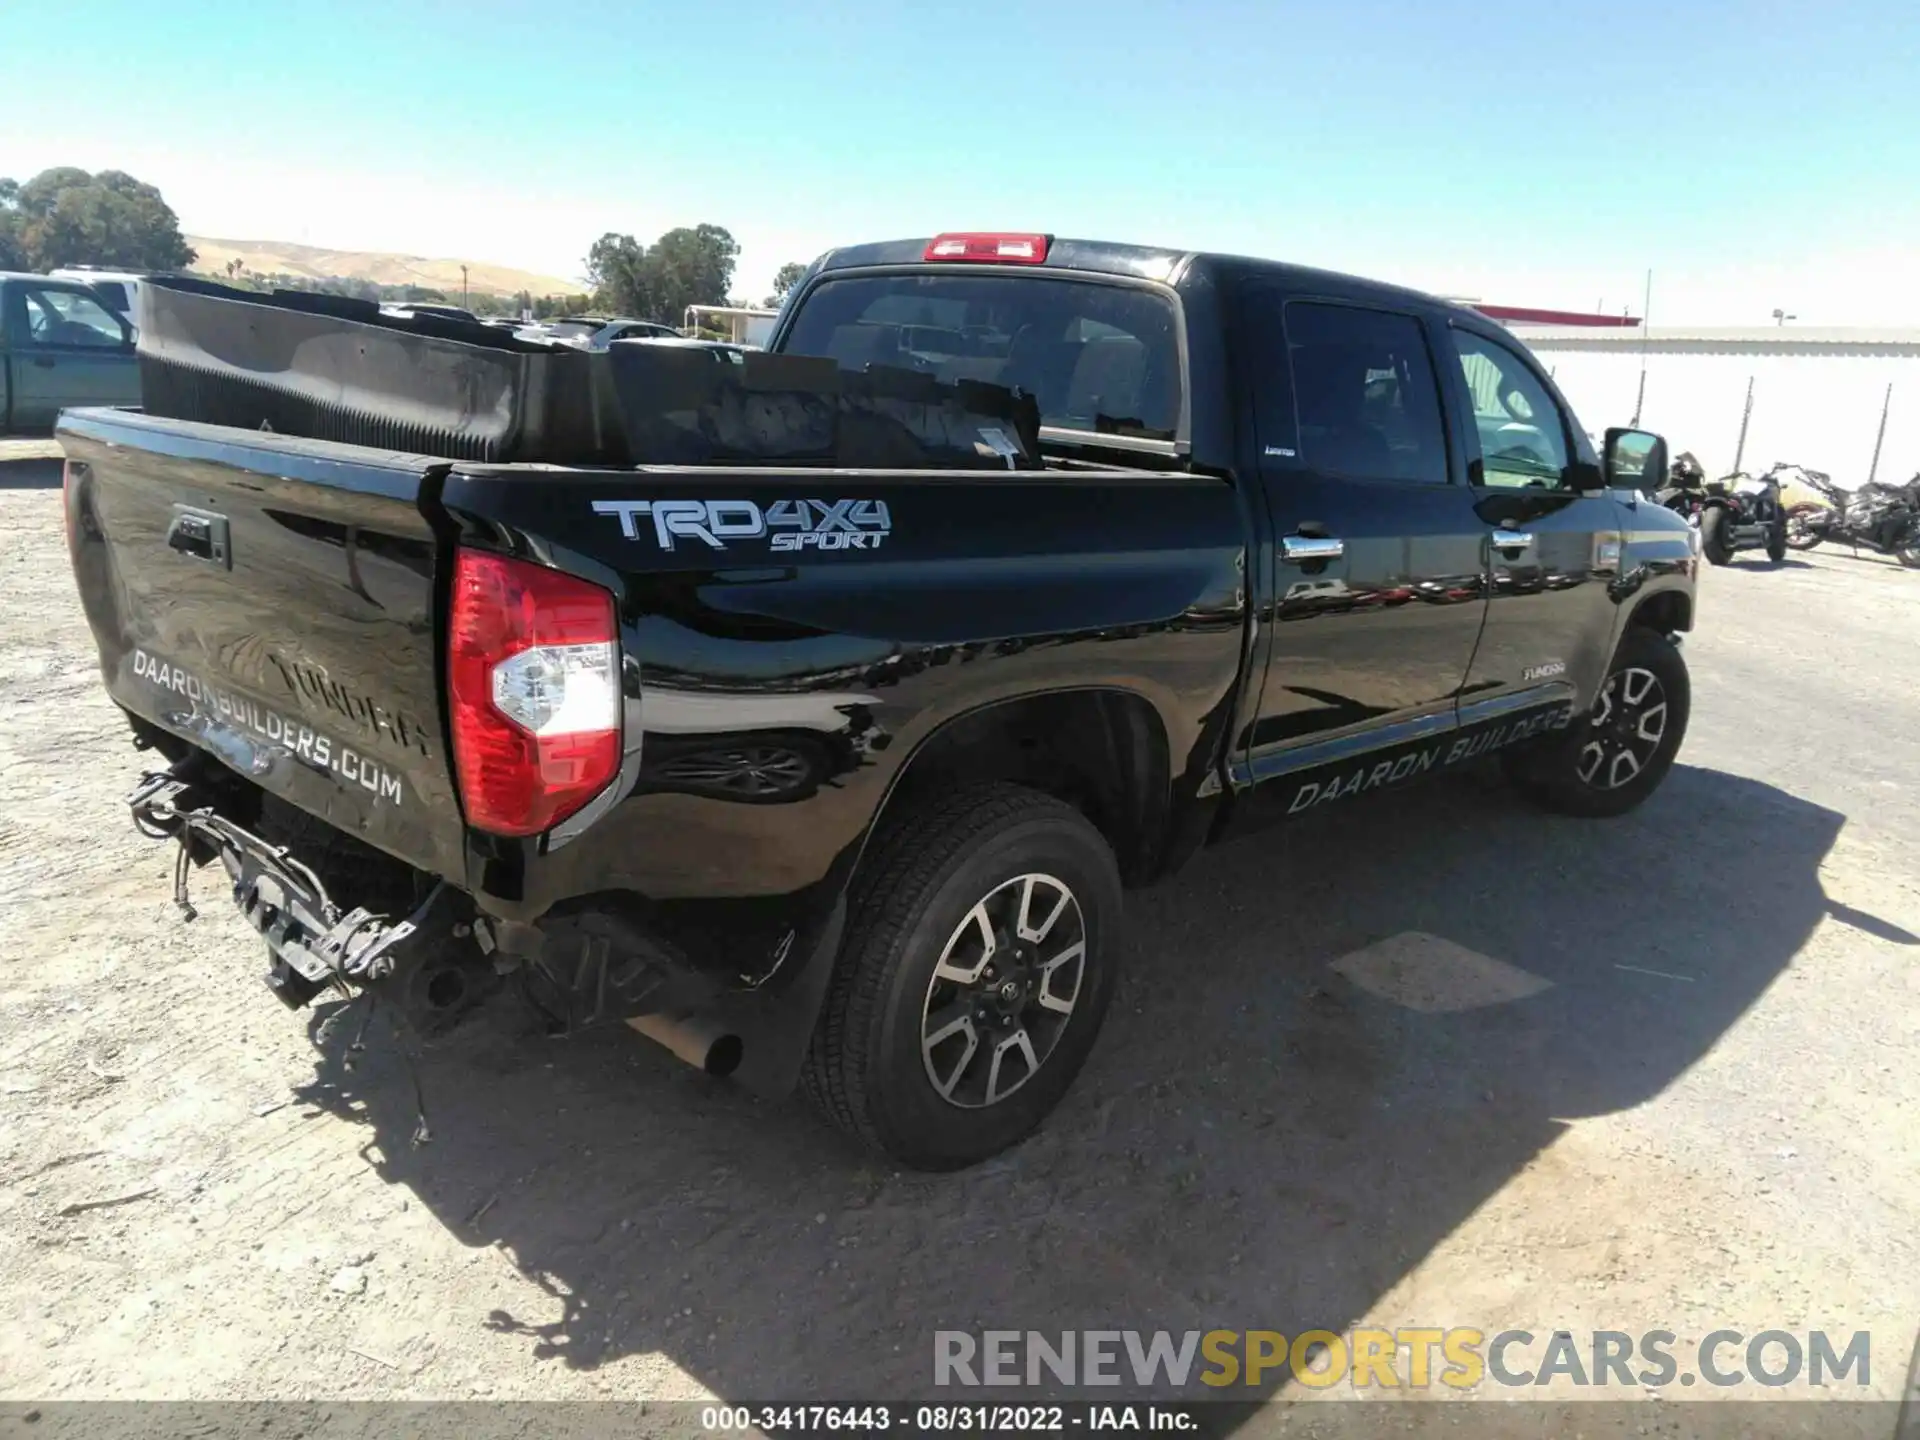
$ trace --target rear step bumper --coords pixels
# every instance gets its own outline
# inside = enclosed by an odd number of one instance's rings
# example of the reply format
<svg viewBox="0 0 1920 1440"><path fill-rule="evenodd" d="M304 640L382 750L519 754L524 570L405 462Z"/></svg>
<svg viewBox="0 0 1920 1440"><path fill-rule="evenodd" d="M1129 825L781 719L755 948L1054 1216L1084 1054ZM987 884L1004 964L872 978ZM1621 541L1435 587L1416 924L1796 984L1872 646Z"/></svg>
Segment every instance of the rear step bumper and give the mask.
<svg viewBox="0 0 1920 1440"><path fill-rule="evenodd" d="M396 920L337 902L314 871L290 854L218 813L213 795L196 786L191 776L197 767L191 759L167 771L147 775L127 797L136 826L151 837L176 839L181 848L175 875L174 900L189 920L196 914L187 893L190 870L219 858L230 879L233 899L246 919L265 938L273 963L266 983L288 1007L298 1009L331 985L348 994L351 988L390 979L413 961L455 939L456 916L465 898L442 882L410 916Z"/></svg>

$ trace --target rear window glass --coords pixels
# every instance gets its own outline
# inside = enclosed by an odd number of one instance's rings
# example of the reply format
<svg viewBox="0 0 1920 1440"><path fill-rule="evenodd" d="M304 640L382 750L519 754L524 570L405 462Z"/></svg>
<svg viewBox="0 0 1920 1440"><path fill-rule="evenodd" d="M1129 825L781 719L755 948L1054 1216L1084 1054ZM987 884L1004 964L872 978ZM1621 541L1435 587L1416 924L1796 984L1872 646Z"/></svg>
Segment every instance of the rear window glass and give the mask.
<svg viewBox="0 0 1920 1440"><path fill-rule="evenodd" d="M114 309L124 314L130 311L130 305L124 283L116 281L102 281L93 283L92 288Z"/></svg>
<svg viewBox="0 0 1920 1440"><path fill-rule="evenodd" d="M1167 298L1141 289L1024 274L1003 276L914 274L830 279L806 295L782 350L833 358L845 369L862 370L875 365L911 369L945 381L972 379L1024 390L1035 397L1045 426L1171 441L1176 435L1181 405L1181 377L1175 313Z"/></svg>

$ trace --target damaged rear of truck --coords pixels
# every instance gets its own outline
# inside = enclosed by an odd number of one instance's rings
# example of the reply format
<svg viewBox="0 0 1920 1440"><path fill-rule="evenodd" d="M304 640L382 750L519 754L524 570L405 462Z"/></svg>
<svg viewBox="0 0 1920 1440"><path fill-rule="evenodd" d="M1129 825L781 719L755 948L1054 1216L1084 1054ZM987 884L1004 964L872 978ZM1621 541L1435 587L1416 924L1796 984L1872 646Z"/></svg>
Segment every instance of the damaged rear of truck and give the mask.
<svg viewBox="0 0 1920 1440"><path fill-rule="evenodd" d="M131 796L142 829L180 840L179 900L195 867L218 858L241 909L268 940L270 988L295 1008L331 987L390 995L423 1030L444 1028L503 985L522 993L555 1033L632 1017L687 1059L774 1092L793 1085L848 921L849 879L882 816L995 779L1072 785L1112 834L1119 865L1138 876L1165 866L1177 778L1190 801L1183 831L1198 843L1207 757L1216 753L1242 656L1239 517L1225 488L1142 473L909 477L496 470L127 415L69 417L66 501L74 563L110 693L164 765ZM752 531L817 537L801 564L723 551L656 527L690 515L719 540ZM1022 542L994 538L992 516L1018 515Z"/></svg>
<svg viewBox="0 0 1920 1440"><path fill-rule="evenodd" d="M862 852L917 853L914 818L945 809L1022 823L1077 826L1071 923L1083 956L1114 923L1119 884L1160 872L1202 841L1215 798L1214 773L1246 655L1244 504L1225 481L1189 472L1172 438L1088 437L1070 463L1040 461L1031 417L978 425L971 463L606 465L474 460L114 410L65 417L66 513L74 568L109 691L159 765L129 797L141 829L179 842L176 898L191 914L193 876L210 864L268 945L268 986L293 1008L332 990L390 997L422 1031L443 1030L499 990L517 991L555 1034L626 1019L696 1064L778 1093L801 1074L832 1112L816 1021L850 932L892 922L902 879ZM991 1105L1054 1058L1062 1087L1075 1066L1041 1039L1081 1009L1088 1045L1107 989L1079 959L1044 972L1033 896L1005 934L1010 991L970 1022L1016 1035L971 1110L993 1125L906 1159L940 1166L978 1157L1038 1121ZM1081 285L1091 314L1124 315L1145 297L1167 361L1178 360L1174 299L1163 284ZM962 1043L1008 1043L970 1028Z"/></svg>

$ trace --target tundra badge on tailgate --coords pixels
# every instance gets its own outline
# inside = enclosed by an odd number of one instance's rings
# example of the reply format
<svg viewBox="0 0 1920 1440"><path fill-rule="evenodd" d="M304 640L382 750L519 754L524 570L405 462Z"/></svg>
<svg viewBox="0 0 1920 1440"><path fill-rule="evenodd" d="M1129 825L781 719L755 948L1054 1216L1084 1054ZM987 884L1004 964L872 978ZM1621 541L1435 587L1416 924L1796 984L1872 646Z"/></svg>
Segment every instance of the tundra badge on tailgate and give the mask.
<svg viewBox="0 0 1920 1440"><path fill-rule="evenodd" d="M647 501L592 501L594 513L617 518L627 539L641 539L640 517L650 517L652 532L662 550L674 551L678 539L697 540L714 549L725 549L729 542L770 537L770 549L776 553L806 550L877 549L892 531L889 510L885 501L866 499L855 500L783 499L764 509L750 500L705 500L678 499Z"/></svg>

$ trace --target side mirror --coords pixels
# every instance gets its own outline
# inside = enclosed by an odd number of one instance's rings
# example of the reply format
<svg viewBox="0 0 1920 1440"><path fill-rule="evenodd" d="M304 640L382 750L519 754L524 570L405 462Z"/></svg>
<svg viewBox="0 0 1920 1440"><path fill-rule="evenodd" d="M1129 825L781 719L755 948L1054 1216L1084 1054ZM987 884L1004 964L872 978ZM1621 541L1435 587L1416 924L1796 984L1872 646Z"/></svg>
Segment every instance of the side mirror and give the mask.
<svg viewBox="0 0 1920 1440"><path fill-rule="evenodd" d="M1603 467L1605 481L1609 488L1631 488L1650 495L1665 483L1669 466L1666 442L1663 437L1644 431L1616 427L1606 430Z"/></svg>

